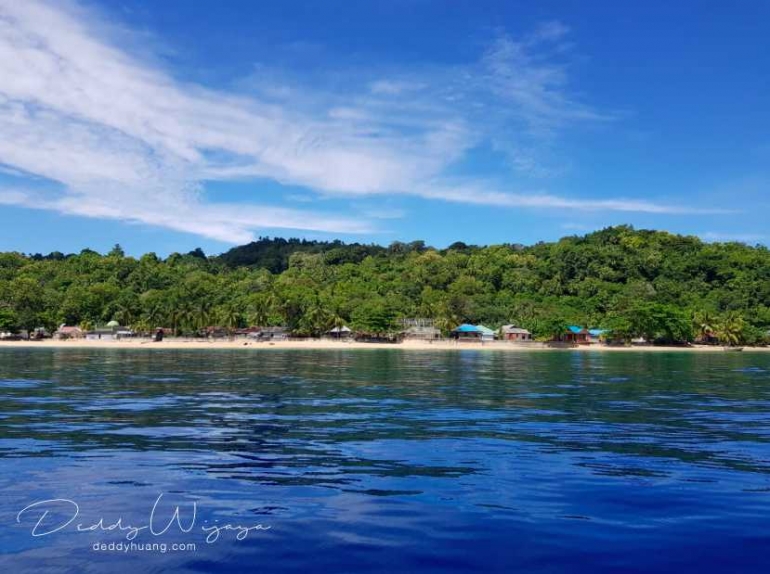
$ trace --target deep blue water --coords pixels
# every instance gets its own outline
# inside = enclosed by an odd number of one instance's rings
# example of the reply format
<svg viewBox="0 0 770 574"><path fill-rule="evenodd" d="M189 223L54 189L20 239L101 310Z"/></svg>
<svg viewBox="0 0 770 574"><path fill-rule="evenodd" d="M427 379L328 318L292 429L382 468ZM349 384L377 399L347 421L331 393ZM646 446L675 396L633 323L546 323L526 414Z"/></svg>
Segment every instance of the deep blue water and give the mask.
<svg viewBox="0 0 770 574"><path fill-rule="evenodd" d="M767 572L770 561L770 354L622 353L545 352L541 353L357 351L226 351L0 350L0 565L10 572L477 572ZM196 543L195 551L96 551L93 543L125 542L126 531L77 532L76 524L147 524L154 502L163 494L154 517L164 526L178 505L182 524L188 527L194 503L197 512L192 532L139 533L134 543ZM227 524L270 527L236 541L234 531L221 531L219 540L207 545L202 527ZM79 506L78 517L59 531L35 538L30 532L44 508L50 511L39 532L73 518L72 502ZM43 504L17 515L27 505L52 499L70 500Z"/></svg>

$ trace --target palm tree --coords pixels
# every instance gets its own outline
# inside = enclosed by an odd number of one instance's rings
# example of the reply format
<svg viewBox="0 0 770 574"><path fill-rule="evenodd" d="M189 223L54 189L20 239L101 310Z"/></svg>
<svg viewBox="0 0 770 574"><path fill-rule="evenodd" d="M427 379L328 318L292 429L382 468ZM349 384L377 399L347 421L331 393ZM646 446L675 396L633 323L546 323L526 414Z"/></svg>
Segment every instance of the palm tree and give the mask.
<svg viewBox="0 0 770 574"><path fill-rule="evenodd" d="M216 315L219 324L227 329L230 336L232 336L232 331L240 325L241 318L241 314L234 305L230 304L219 308Z"/></svg>
<svg viewBox="0 0 770 574"><path fill-rule="evenodd" d="M166 323L168 315L166 310L163 305L157 304L149 308L146 312L146 316L147 320L150 324L151 328L155 328L159 326L164 326L161 324Z"/></svg>
<svg viewBox="0 0 770 574"><path fill-rule="evenodd" d="M132 329L137 333L143 334L152 332L153 326L148 319L141 318L133 322Z"/></svg>
<svg viewBox="0 0 770 574"><path fill-rule="evenodd" d="M198 304L193 306L191 310L191 323L195 330L199 330L208 326L212 319L211 307L208 302L199 302Z"/></svg>
<svg viewBox="0 0 770 574"><path fill-rule="evenodd" d="M194 332L205 326L209 319L207 305L197 305L189 301L177 301L171 308L170 313L175 333L178 329L187 332Z"/></svg>
<svg viewBox="0 0 770 574"><path fill-rule="evenodd" d="M251 324L255 326L264 326L268 323L270 312L270 305L268 297L260 297L254 300L253 304L249 308L248 317Z"/></svg>
<svg viewBox="0 0 770 574"><path fill-rule="evenodd" d="M438 313L437 305L433 303L428 301L422 300L418 306L417 311L419 317L433 317Z"/></svg>
<svg viewBox="0 0 770 574"><path fill-rule="evenodd" d="M342 328L347 323L342 314L341 310L337 305L330 310L330 315L329 319L332 328Z"/></svg>
<svg viewBox="0 0 770 574"><path fill-rule="evenodd" d="M707 342L715 337L715 329L714 327L715 321L708 310L694 313L693 322L694 329L699 338L704 342Z"/></svg>
<svg viewBox="0 0 770 574"><path fill-rule="evenodd" d="M313 302L305 308L304 312L299 321L299 325L300 329L312 335L317 335L325 332L331 327L332 319L331 314L322 304L319 298L316 296Z"/></svg>
<svg viewBox="0 0 770 574"><path fill-rule="evenodd" d="M455 327L461 323L460 319L451 309L449 305L444 302L437 306L437 309L434 324L444 335L448 334Z"/></svg>
<svg viewBox="0 0 770 574"><path fill-rule="evenodd" d="M132 310L126 305L120 304L112 317L122 325L130 326L133 321L134 317Z"/></svg>
<svg viewBox="0 0 770 574"><path fill-rule="evenodd" d="M718 337L721 342L729 346L739 345L743 341L745 325L745 320L738 314L734 312L729 312L720 320L718 327Z"/></svg>
<svg viewBox="0 0 770 574"><path fill-rule="evenodd" d="M164 307L160 313L165 319L171 323L172 330L174 335L177 336L179 330L182 326L185 320L187 313L186 305L182 301L170 300L166 302Z"/></svg>

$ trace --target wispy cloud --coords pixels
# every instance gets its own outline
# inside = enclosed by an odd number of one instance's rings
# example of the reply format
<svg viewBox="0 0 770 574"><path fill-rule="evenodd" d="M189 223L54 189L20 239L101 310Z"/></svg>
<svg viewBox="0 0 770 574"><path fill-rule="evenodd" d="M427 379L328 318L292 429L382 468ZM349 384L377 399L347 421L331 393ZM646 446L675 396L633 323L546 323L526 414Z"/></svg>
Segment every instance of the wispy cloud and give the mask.
<svg viewBox="0 0 770 574"><path fill-rule="evenodd" d="M426 87L424 83L413 81L405 81L387 80L383 79L372 82L369 86L371 93L378 95L384 95L393 96L400 95L406 92L410 92L422 89Z"/></svg>
<svg viewBox="0 0 770 574"><path fill-rule="evenodd" d="M539 208L558 210L601 211L627 212L655 214L698 214L703 215L735 213L729 210L657 203L641 200L619 198L609 199L593 199L560 197L541 192L517 193L494 191L494 187L474 184L464 184L449 186L439 184L416 189L416 194L429 199L441 199L454 202L503 207Z"/></svg>
<svg viewBox="0 0 770 574"><path fill-rule="evenodd" d="M359 216L332 216L313 210L294 210L264 205L277 198L260 196L255 185L255 205L213 203L205 194L205 181L266 178L324 195L351 196L410 194L430 199L485 205L666 213L703 212L637 200L560 198L546 193L516 194L491 190L475 181L449 182L446 172L480 142L493 142L505 149L519 169L534 171L537 163L530 150L575 123L604 121L610 118L569 95L566 65L555 63L547 51L563 48L568 29L558 22L547 23L519 42L500 34L476 64L433 70L420 79L411 71L370 79L351 94L310 93L282 83L256 94L212 89L179 81L156 63L134 55L129 37L121 36L120 49L111 29L99 16L73 3L44 3L37 0L0 0L0 164L59 183L60 192L45 195L17 188L0 192L0 202L55 210L65 213L146 223L230 242L249 241L257 229L268 227L344 233L369 233L376 226Z"/></svg>
<svg viewBox="0 0 770 574"><path fill-rule="evenodd" d="M121 196L122 188L113 193L108 187L101 196L88 197L78 193L57 194L48 192L44 193L21 189L0 189L0 205L12 205L35 209L52 210L68 215L120 220L130 223L142 223L238 243L244 243L253 240L251 229L298 229L335 234L347 233L368 234L377 231L365 220L324 215L312 211L277 207L220 203L207 205L202 210L199 205L172 201L161 195L156 202L149 201L145 206L138 203L127 206L113 203L112 198Z"/></svg>

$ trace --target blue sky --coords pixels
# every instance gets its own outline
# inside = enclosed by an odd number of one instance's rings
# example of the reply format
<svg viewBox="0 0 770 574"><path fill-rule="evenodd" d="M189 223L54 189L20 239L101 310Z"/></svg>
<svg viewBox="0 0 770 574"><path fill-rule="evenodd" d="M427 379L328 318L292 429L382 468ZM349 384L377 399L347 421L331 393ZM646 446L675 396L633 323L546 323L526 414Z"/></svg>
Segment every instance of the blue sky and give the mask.
<svg viewBox="0 0 770 574"><path fill-rule="evenodd" d="M0 250L32 252L106 250L118 242L130 253L187 251L198 246L214 254L263 234L383 243L419 239L440 247L459 240L470 243L537 242L621 223L699 235L705 239L767 243L770 171L770 41L766 32L770 4L762 0L737 2L522 2L401 0L367 1L76 1L0 0Z"/></svg>

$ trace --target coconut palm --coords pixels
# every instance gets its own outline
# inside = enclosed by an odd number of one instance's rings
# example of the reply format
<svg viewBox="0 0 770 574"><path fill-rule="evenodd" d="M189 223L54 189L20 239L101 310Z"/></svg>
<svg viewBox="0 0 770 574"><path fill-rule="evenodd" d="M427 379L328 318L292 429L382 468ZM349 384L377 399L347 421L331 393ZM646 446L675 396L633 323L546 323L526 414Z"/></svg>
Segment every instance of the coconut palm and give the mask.
<svg viewBox="0 0 770 574"><path fill-rule="evenodd" d="M719 321L717 331L720 342L726 345L731 346L739 345L743 341L745 326L746 328L745 320L738 314L734 312L729 312Z"/></svg>
<svg viewBox="0 0 770 574"><path fill-rule="evenodd" d="M212 320L211 305L207 302L199 302L198 304L193 306L191 312L191 324L196 331L207 327Z"/></svg>
<svg viewBox="0 0 770 574"><path fill-rule="evenodd" d="M254 299L248 310L248 319L251 324L257 326L265 326L268 322L271 309L269 299L266 297L259 297Z"/></svg>
<svg viewBox="0 0 770 574"><path fill-rule="evenodd" d="M150 325L153 328L163 325L167 320L168 315L167 310L164 306L160 304L156 304L149 308L146 312L146 320Z"/></svg>
<svg viewBox="0 0 770 574"><path fill-rule="evenodd" d="M460 318L445 304L440 305L435 318L434 325L445 335L449 333L454 328L461 323Z"/></svg>
<svg viewBox="0 0 770 574"><path fill-rule="evenodd" d="M127 305L119 304L113 315L113 319L117 321L122 325L131 325L135 317L132 311Z"/></svg>
<svg viewBox="0 0 770 574"><path fill-rule="evenodd" d="M154 327L149 320L144 318L141 318L133 322L132 329L137 333L143 334L151 332Z"/></svg>
<svg viewBox="0 0 770 574"><path fill-rule="evenodd" d="M715 337L715 327L714 329L715 322L714 317L706 310L704 311L696 312L693 317L693 323L694 329L697 335L701 340L706 342Z"/></svg>
<svg viewBox="0 0 770 574"><path fill-rule="evenodd" d="M224 327L228 330L228 334L232 335L232 331L239 326L241 319L241 312L233 305L226 305L218 308L216 315L218 324Z"/></svg>
<svg viewBox="0 0 770 574"><path fill-rule="evenodd" d="M335 305L329 310L329 314L330 326L333 328L342 328L347 323L339 306Z"/></svg>
<svg viewBox="0 0 770 574"><path fill-rule="evenodd" d="M317 296L314 301L306 308L304 313L299 322L300 329L310 334L315 335L326 332L332 325L332 315L324 306Z"/></svg>

